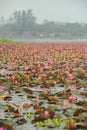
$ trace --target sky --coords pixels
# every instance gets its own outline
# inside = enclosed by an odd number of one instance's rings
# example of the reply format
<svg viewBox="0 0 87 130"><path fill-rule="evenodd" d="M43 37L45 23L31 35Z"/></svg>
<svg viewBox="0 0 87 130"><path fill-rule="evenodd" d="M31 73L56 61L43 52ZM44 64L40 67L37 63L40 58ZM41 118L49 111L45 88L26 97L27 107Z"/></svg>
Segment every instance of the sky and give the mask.
<svg viewBox="0 0 87 130"><path fill-rule="evenodd" d="M78 22L83 23L87 23L87 0L0 0L0 17L3 16L7 19L10 15L12 15L13 12L17 10L23 10L32 9L34 17L35 15L37 19L38 24L39 23L42 23L46 18L48 21L63 22L69 22L73 23Z"/></svg>

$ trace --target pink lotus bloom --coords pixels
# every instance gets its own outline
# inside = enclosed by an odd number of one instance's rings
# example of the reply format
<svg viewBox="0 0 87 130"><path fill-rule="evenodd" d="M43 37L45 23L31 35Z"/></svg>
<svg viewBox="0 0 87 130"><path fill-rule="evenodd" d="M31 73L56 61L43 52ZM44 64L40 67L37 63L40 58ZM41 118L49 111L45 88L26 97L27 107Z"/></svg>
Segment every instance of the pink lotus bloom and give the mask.
<svg viewBox="0 0 87 130"><path fill-rule="evenodd" d="M64 101L63 104L63 105L67 107L68 105L69 107L69 105L68 101Z"/></svg>
<svg viewBox="0 0 87 130"><path fill-rule="evenodd" d="M40 87L38 86L33 87L36 89L37 89Z"/></svg>
<svg viewBox="0 0 87 130"><path fill-rule="evenodd" d="M46 93L49 89L45 87L44 90Z"/></svg>
<svg viewBox="0 0 87 130"><path fill-rule="evenodd" d="M74 61L78 61L78 58L74 58Z"/></svg>
<svg viewBox="0 0 87 130"><path fill-rule="evenodd" d="M40 66L42 65L38 64L38 68L40 68Z"/></svg>
<svg viewBox="0 0 87 130"><path fill-rule="evenodd" d="M87 54L87 49L85 47L85 51Z"/></svg>
<svg viewBox="0 0 87 130"><path fill-rule="evenodd" d="M47 110L45 110L44 113L45 115L49 115L49 111Z"/></svg>
<svg viewBox="0 0 87 130"><path fill-rule="evenodd" d="M46 66L45 65L45 69L48 69L50 67Z"/></svg>
<svg viewBox="0 0 87 130"><path fill-rule="evenodd" d="M0 129L1 130L5 130L2 126Z"/></svg>
<svg viewBox="0 0 87 130"><path fill-rule="evenodd" d="M30 62L30 65L34 64L32 63L34 62Z"/></svg>
<svg viewBox="0 0 87 130"><path fill-rule="evenodd" d="M39 67L39 70L42 71L44 69L41 67Z"/></svg>
<svg viewBox="0 0 87 130"><path fill-rule="evenodd" d="M68 74L69 79L73 79L73 75L72 74Z"/></svg>
<svg viewBox="0 0 87 130"><path fill-rule="evenodd" d="M18 109L18 112L20 115L21 111L20 106Z"/></svg>
<svg viewBox="0 0 87 130"><path fill-rule="evenodd" d="M25 103L24 100L22 103L22 108Z"/></svg>
<svg viewBox="0 0 87 130"><path fill-rule="evenodd" d="M38 77L38 80L41 80L41 77Z"/></svg>
<svg viewBox="0 0 87 130"><path fill-rule="evenodd" d="M10 73L7 71L3 73L6 75L8 75Z"/></svg>
<svg viewBox="0 0 87 130"><path fill-rule="evenodd" d="M7 89L5 88L7 87L3 86L2 85L1 90L5 91Z"/></svg>
<svg viewBox="0 0 87 130"><path fill-rule="evenodd" d="M6 69L10 71L12 69L9 67Z"/></svg>
<svg viewBox="0 0 87 130"><path fill-rule="evenodd" d="M65 64L61 65L64 67L67 65Z"/></svg>
<svg viewBox="0 0 87 130"><path fill-rule="evenodd" d="M31 71L34 73L37 71L33 70Z"/></svg>
<svg viewBox="0 0 87 130"><path fill-rule="evenodd" d="M44 74L43 73L43 77L46 77L48 75Z"/></svg>
<svg viewBox="0 0 87 130"><path fill-rule="evenodd" d="M85 73L85 70L82 68L80 68L81 72Z"/></svg>
<svg viewBox="0 0 87 130"><path fill-rule="evenodd" d="M75 91L76 90L76 86L70 88L71 91Z"/></svg>
<svg viewBox="0 0 87 130"><path fill-rule="evenodd" d="M50 58L48 61L49 64L53 64L53 62Z"/></svg>
<svg viewBox="0 0 87 130"><path fill-rule="evenodd" d="M69 100L72 102L76 101L77 98L75 96L71 96L70 95Z"/></svg>
<svg viewBox="0 0 87 130"><path fill-rule="evenodd" d="M14 80L15 76L13 75L12 74L11 79Z"/></svg>

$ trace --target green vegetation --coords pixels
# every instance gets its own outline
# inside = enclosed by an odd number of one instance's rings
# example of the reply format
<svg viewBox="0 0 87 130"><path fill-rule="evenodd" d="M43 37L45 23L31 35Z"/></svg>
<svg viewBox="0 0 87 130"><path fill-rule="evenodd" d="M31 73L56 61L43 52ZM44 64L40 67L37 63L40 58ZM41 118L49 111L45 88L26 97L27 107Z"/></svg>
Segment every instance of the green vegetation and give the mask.
<svg viewBox="0 0 87 130"><path fill-rule="evenodd" d="M0 38L0 42L7 42L5 43L9 42L12 42L12 40L7 38Z"/></svg>
<svg viewBox="0 0 87 130"><path fill-rule="evenodd" d="M49 119L42 121L36 122L36 124L37 128L42 127L49 127L49 126L54 128L58 128L62 123L63 126L67 126L69 122L72 122L74 125L75 121L75 120L71 118L69 119L60 119L56 118L52 119L49 118Z"/></svg>

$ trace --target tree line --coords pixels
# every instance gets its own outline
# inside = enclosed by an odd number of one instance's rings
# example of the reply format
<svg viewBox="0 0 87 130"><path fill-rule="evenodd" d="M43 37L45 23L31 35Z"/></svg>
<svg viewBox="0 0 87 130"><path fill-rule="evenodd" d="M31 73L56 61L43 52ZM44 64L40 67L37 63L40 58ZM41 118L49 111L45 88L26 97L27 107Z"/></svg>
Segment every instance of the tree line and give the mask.
<svg viewBox="0 0 87 130"><path fill-rule="evenodd" d="M66 34L69 33L73 34L77 33L81 34L82 33L87 33L87 24L73 23L64 23L56 22L52 21L44 20L42 24L38 24L37 22L37 18L33 15L32 9L27 9L29 10L22 10L16 11L10 16L9 17L5 22L4 17L1 17L0 20L0 36L4 37L8 36L6 37L15 37L19 36L17 37L24 35L31 35L29 34L35 35L36 33L39 34L52 34L53 37L53 34L66 33Z"/></svg>

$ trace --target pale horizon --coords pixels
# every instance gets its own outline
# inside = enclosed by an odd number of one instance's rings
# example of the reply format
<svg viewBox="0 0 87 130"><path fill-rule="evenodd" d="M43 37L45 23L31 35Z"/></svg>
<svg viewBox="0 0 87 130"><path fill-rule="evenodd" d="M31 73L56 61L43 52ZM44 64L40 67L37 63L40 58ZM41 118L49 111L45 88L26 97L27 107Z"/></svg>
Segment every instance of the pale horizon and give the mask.
<svg viewBox="0 0 87 130"><path fill-rule="evenodd" d="M87 12L87 0L14 0L16 1L12 0L0 0L0 17L3 16L4 16L5 20L6 19L15 11L22 10L32 9L33 13L33 15L37 18L37 22L40 23L42 23L46 18L49 21L61 22L65 22L76 23L74 22L83 23L87 23L87 16L86 18Z"/></svg>

